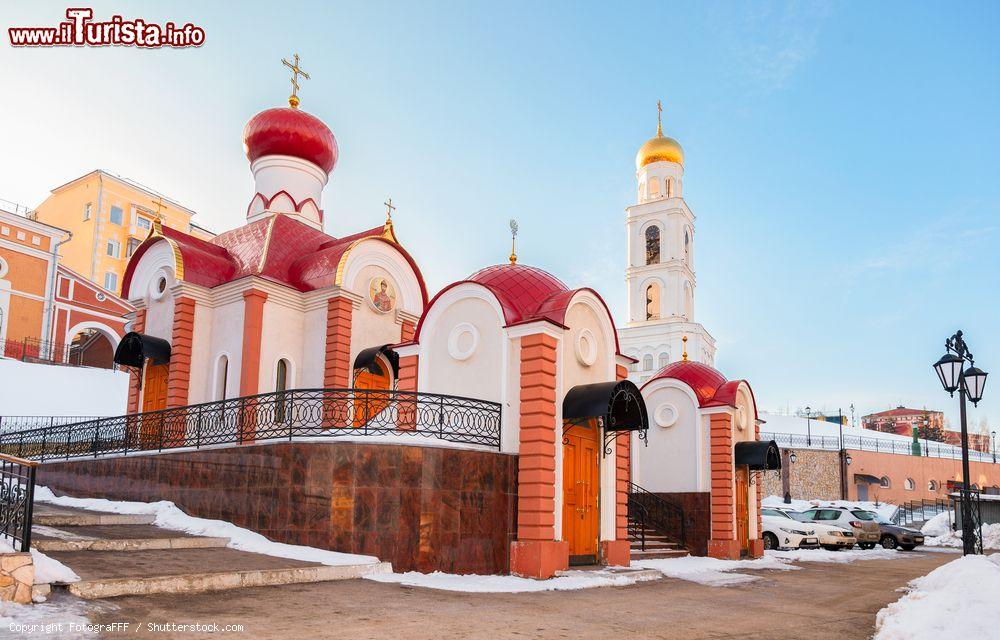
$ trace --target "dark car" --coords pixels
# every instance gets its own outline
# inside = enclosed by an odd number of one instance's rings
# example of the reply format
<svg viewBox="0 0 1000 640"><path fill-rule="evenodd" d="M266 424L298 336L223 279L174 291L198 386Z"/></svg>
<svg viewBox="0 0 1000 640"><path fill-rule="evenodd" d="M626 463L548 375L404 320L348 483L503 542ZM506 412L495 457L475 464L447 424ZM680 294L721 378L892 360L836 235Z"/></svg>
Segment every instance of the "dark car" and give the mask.
<svg viewBox="0 0 1000 640"><path fill-rule="evenodd" d="M880 529L881 536L880 543L883 548L890 549L894 549L898 547L906 551L912 551L916 546L924 544L924 534L920 531L910 528L897 525L880 515L874 512L866 512L872 514Z"/></svg>

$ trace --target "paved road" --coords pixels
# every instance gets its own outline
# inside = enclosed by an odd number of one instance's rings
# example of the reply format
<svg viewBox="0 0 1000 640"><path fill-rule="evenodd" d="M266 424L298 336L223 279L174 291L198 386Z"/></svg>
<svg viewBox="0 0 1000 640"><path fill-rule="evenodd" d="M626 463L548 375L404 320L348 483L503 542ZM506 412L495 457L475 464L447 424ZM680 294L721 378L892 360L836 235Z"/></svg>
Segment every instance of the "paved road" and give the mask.
<svg viewBox="0 0 1000 640"><path fill-rule="evenodd" d="M954 553L909 553L905 559L860 561L849 564L800 563L800 571L758 572L762 579L739 586L709 587L670 578L626 587L523 594L466 594L409 588L363 580L275 587L200 595L131 597L108 600L118 607L96 615L94 622L153 622L243 624L244 632L210 636L241 638L349 638L353 640L442 639L569 638L675 638L687 640L711 638L841 640L866 640L872 636L876 611L902 596L897 590L911 580L957 557ZM202 634L144 633L129 633L134 638L206 637ZM105 637L124 638L124 634L110 634Z"/></svg>

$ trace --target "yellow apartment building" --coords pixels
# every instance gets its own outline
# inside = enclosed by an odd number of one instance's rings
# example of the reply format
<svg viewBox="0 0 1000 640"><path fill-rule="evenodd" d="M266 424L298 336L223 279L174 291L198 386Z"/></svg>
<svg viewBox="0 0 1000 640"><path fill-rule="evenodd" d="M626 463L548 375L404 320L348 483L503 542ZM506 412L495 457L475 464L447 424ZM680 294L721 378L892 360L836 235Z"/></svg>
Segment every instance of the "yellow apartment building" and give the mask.
<svg viewBox="0 0 1000 640"><path fill-rule="evenodd" d="M72 239L60 247L61 263L115 294L119 294L124 271L131 254L148 235L155 219L159 217L163 225L207 240L214 237L213 233L193 223L194 211L163 195L134 181L98 169L53 189L50 196L36 208L32 215L38 221L67 230L72 234Z"/></svg>

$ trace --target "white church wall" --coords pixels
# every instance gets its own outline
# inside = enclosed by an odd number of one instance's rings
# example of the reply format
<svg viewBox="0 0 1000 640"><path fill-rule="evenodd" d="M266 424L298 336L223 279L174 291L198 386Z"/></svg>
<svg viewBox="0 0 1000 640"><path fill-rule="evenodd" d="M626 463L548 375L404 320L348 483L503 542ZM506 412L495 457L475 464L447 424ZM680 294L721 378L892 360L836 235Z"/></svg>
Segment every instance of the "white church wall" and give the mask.
<svg viewBox="0 0 1000 640"><path fill-rule="evenodd" d="M304 327L304 318L299 307L287 304L272 294L264 304L262 319L262 336L260 352L260 367L258 383L259 393L268 393L276 391L276 379L274 374L277 361L283 358L288 360L290 364L286 381L286 388L290 389L299 388L299 383L295 376L299 369L302 358Z"/></svg>
<svg viewBox="0 0 1000 640"><path fill-rule="evenodd" d="M505 377L505 391L502 405L501 447L504 452L515 453L519 452L520 433L519 435L520 415L520 344L519 339L504 338L507 362L506 369L503 373Z"/></svg>
<svg viewBox="0 0 1000 640"><path fill-rule="evenodd" d="M311 198L321 207L322 199L322 191L328 180L326 173L319 167L307 161L295 157L278 155L271 155L258 158L251 166L255 181L255 191L270 199L282 190L287 193L300 205L304 200ZM279 203L273 203L271 210L289 213L290 207L274 208Z"/></svg>
<svg viewBox="0 0 1000 640"><path fill-rule="evenodd" d="M299 370L298 384L300 388L324 388L327 323L327 302L325 301L321 304L304 312L303 323L303 344L302 361Z"/></svg>
<svg viewBox="0 0 1000 640"><path fill-rule="evenodd" d="M211 342L212 308L197 300L195 304L192 343L188 404L196 404L215 400L209 393L213 387L214 368L211 357Z"/></svg>
<svg viewBox="0 0 1000 640"><path fill-rule="evenodd" d="M421 330L418 381L421 391L464 396L499 402L503 400L503 383L505 371L503 318L495 298L483 287L476 285L454 287L437 300L425 319Z"/></svg>
<svg viewBox="0 0 1000 640"><path fill-rule="evenodd" d="M244 301L240 298L212 307L212 320L208 351L210 366L214 372L221 354L228 357L228 373L226 377L226 398L238 397L240 388L240 373L242 365L242 342L244 311ZM213 400L218 400L214 373L202 386L203 397Z"/></svg>
<svg viewBox="0 0 1000 640"><path fill-rule="evenodd" d="M634 440L633 471L636 483L647 490L655 492L686 492L707 491L710 484L706 482L708 448L706 438L707 430L701 422L696 399L691 391L682 383L669 379L655 381L642 390L650 421L647 444Z"/></svg>
<svg viewBox="0 0 1000 640"><path fill-rule="evenodd" d="M401 300L400 292L402 288L397 277L384 268L381 264L368 264L358 269L353 279L351 290L363 298L359 306L353 310L352 320L350 361L352 365L359 352L371 347L387 344L397 344L400 340L401 325L397 320L396 309L400 308L401 304L413 303L413 300ZM369 294L369 285L375 278L386 278L397 292L396 308L389 312L383 313L375 309Z"/></svg>
<svg viewBox="0 0 1000 640"><path fill-rule="evenodd" d="M368 298L368 288L374 273L370 267L377 267L381 269L381 275L387 275L396 286L397 294L397 308L418 317L423 312L423 299L419 281L409 263L394 246L373 237L361 241L351 249L345 266L341 286L363 298Z"/></svg>

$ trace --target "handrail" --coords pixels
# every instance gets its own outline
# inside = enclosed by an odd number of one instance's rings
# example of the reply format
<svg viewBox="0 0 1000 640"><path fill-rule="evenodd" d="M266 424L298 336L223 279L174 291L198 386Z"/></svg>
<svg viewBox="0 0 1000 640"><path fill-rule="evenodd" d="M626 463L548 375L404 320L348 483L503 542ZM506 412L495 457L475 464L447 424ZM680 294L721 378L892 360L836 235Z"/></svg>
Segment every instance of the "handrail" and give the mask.
<svg viewBox="0 0 1000 640"><path fill-rule="evenodd" d="M0 454L0 539L9 539L13 541L12 547L15 551L26 552L30 550L34 492L37 462L22 459L18 457Z"/></svg>
<svg viewBox="0 0 1000 640"><path fill-rule="evenodd" d="M760 432L760 440L773 440L780 446L791 448L806 448L836 451L841 449L841 437L834 435L813 435L784 433ZM842 443L845 449L904 455L914 455L912 440L900 440L854 435L844 435ZM917 442L922 456L929 457L957 459L961 458L961 447L937 441ZM992 453L969 449L970 460L982 462L995 463Z"/></svg>
<svg viewBox="0 0 1000 640"><path fill-rule="evenodd" d="M686 520L684 510L679 506L629 481L629 489L628 502L630 506L642 507L643 526L651 528L661 534L678 542L682 547L686 547Z"/></svg>
<svg viewBox="0 0 1000 640"><path fill-rule="evenodd" d="M35 467L39 465L39 462L25 459L0 453L0 461L4 461L25 466Z"/></svg>
<svg viewBox="0 0 1000 640"><path fill-rule="evenodd" d="M108 418L100 418L28 430L0 433L0 452L41 461L128 454L144 451L245 443L264 440L367 435L402 435L432 437L453 442L500 448L501 405L495 402L440 394L387 390L323 389L296 389Z"/></svg>
<svg viewBox="0 0 1000 640"><path fill-rule="evenodd" d="M31 430L55 426L59 426L88 421L95 420L103 416L0 416L0 432L7 432Z"/></svg>

